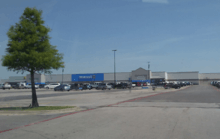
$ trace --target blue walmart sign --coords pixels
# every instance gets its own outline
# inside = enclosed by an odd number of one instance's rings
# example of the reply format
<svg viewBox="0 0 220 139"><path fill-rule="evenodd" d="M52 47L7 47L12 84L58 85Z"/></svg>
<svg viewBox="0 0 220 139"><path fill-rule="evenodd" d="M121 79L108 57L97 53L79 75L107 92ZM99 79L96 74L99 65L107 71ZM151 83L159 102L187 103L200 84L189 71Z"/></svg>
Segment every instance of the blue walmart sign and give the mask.
<svg viewBox="0 0 220 139"><path fill-rule="evenodd" d="M72 80L73 82L84 81L103 81L104 79L104 74L102 73L97 73L95 74L72 74Z"/></svg>

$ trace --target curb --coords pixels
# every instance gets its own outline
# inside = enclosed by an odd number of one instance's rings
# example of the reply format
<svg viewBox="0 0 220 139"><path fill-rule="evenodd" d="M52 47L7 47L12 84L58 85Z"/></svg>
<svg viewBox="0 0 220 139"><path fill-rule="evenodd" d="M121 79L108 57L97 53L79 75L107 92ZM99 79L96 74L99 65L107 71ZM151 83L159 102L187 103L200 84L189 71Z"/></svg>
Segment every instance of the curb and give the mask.
<svg viewBox="0 0 220 139"><path fill-rule="evenodd" d="M68 113L75 112L83 110L84 109L81 109L78 107L74 108L70 108L57 110L48 110L32 111L27 111L23 110L25 111L17 110L2 110L0 111L0 115L9 115L7 116L12 115L42 115L53 114Z"/></svg>

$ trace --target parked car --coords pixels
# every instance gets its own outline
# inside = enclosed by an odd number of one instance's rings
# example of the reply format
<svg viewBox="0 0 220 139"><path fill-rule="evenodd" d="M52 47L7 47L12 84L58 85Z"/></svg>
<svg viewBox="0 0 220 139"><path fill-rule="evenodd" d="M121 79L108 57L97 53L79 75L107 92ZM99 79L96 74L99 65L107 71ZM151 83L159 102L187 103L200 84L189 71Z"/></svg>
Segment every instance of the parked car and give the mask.
<svg viewBox="0 0 220 139"><path fill-rule="evenodd" d="M98 82L94 82L96 83L91 83L90 85L92 90L92 88L97 88L99 84L102 84Z"/></svg>
<svg viewBox="0 0 220 139"><path fill-rule="evenodd" d="M114 83L107 83L113 87L111 88L115 88L116 84Z"/></svg>
<svg viewBox="0 0 220 139"><path fill-rule="evenodd" d="M184 82L180 82L181 87L186 86L186 83Z"/></svg>
<svg viewBox="0 0 220 139"><path fill-rule="evenodd" d="M79 90L79 87L80 85L76 83L72 84L70 84L70 90Z"/></svg>
<svg viewBox="0 0 220 139"><path fill-rule="evenodd" d="M102 89L103 90L107 89L106 84L102 83L100 84L96 87L97 90Z"/></svg>
<svg viewBox="0 0 220 139"><path fill-rule="evenodd" d="M28 86L27 84L25 88L27 89L31 89L32 87L31 83L30 85L29 83ZM38 89L39 87L39 85L35 85L35 89Z"/></svg>
<svg viewBox="0 0 220 139"><path fill-rule="evenodd" d="M81 86L82 88L82 90L87 90L87 89L91 90L91 86L89 84L85 84Z"/></svg>
<svg viewBox="0 0 220 139"><path fill-rule="evenodd" d="M56 87L55 86L54 91L70 91L70 86L68 85L60 85Z"/></svg>
<svg viewBox="0 0 220 139"><path fill-rule="evenodd" d="M172 86L172 88L179 89L183 86L182 85L178 83L174 83Z"/></svg>
<svg viewBox="0 0 220 139"><path fill-rule="evenodd" d="M106 83L107 89L111 90L112 89L112 85L110 83Z"/></svg>
<svg viewBox="0 0 220 139"><path fill-rule="evenodd" d="M132 84L133 89L135 86L136 88L136 84Z"/></svg>
<svg viewBox="0 0 220 139"><path fill-rule="evenodd" d="M19 89L25 89L26 87L26 83L21 82L17 85L19 85Z"/></svg>
<svg viewBox="0 0 220 139"><path fill-rule="evenodd" d="M109 83L103 83L99 84L96 88L97 90L100 89L104 90L109 89L109 90L112 89L112 85Z"/></svg>
<svg viewBox="0 0 220 139"><path fill-rule="evenodd" d="M0 84L0 89L3 89L3 84Z"/></svg>
<svg viewBox="0 0 220 139"><path fill-rule="evenodd" d="M44 86L44 88L49 89L53 89L61 84L59 83L51 83L49 84Z"/></svg>
<svg viewBox="0 0 220 139"><path fill-rule="evenodd" d="M40 90L41 88L45 88L46 84L40 84L39 86Z"/></svg>
<svg viewBox="0 0 220 139"><path fill-rule="evenodd" d="M3 84L0 84L0 88L4 90L7 89L11 90L9 89L11 89L11 85L7 83Z"/></svg>
<svg viewBox="0 0 220 139"><path fill-rule="evenodd" d="M12 88L17 89L25 89L26 87L26 83L20 82L15 84L14 84Z"/></svg>
<svg viewBox="0 0 220 139"><path fill-rule="evenodd" d="M167 89L174 88L174 84L172 83L165 83L164 85L164 89Z"/></svg>
<svg viewBox="0 0 220 139"><path fill-rule="evenodd" d="M12 85L11 86L11 88L16 89L20 88L19 87L18 83L20 82L9 82L8 84Z"/></svg>
<svg viewBox="0 0 220 139"><path fill-rule="evenodd" d="M120 83L122 84L117 84L115 87L119 89L123 89L130 88L132 87L126 83Z"/></svg>

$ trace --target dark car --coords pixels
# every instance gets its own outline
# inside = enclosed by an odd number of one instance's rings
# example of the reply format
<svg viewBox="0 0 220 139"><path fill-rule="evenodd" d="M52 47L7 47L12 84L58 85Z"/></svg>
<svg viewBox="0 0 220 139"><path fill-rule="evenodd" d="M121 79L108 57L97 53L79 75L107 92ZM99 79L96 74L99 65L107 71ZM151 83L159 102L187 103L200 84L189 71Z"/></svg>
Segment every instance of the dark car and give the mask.
<svg viewBox="0 0 220 139"><path fill-rule="evenodd" d="M70 91L70 87L67 85L60 85L56 87L55 86L54 91Z"/></svg>
<svg viewBox="0 0 220 139"><path fill-rule="evenodd" d="M11 82L9 83L13 89L19 89L19 85L18 82Z"/></svg>
<svg viewBox="0 0 220 139"><path fill-rule="evenodd" d="M180 82L181 87L186 86L186 83L184 82Z"/></svg>
<svg viewBox="0 0 220 139"><path fill-rule="evenodd" d="M70 90L81 90L82 92L83 88L83 85L82 84L74 83L75 84L70 84Z"/></svg>
<svg viewBox="0 0 220 139"><path fill-rule="evenodd" d="M122 89L131 88L131 86L126 83L120 83L122 84L117 84L115 87L118 89Z"/></svg>
<svg viewBox="0 0 220 139"><path fill-rule="evenodd" d="M164 84L164 89L168 89L173 88L173 85L175 84L171 83L168 83Z"/></svg>
<svg viewBox="0 0 220 139"><path fill-rule="evenodd" d="M179 89L180 89L182 85L180 84L174 84L173 83L172 88Z"/></svg>
<svg viewBox="0 0 220 139"><path fill-rule="evenodd" d="M91 90L91 86L86 84L82 85L81 84L82 90L87 90L87 89Z"/></svg>
<svg viewBox="0 0 220 139"><path fill-rule="evenodd" d="M41 84L40 83L39 88L45 88L43 87L47 84Z"/></svg>
<svg viewBox="0 0 220 139"><path fill-rule="evenodd" d="M96 88L97 90L102 89L103 90L107 89L107 88L106 84L103 83L99 84Z"/></svg>
<svg viewBox="0 0 220 139"><path fill-rule="evenodd" d="M190 82L185 82L187 86L190 85Z"/></svg>
<svg viewBox="0 0 220 139"><path fill-rule="evenodd" d="M110 83L108 84L112 86L112 88L116 88L116 84L114 83Z"/></svg>
<svg viewBox="0 0 220 139"><path fill-rule="evenodd" d="M217 82L216 85L217 88L220 88L220 82Z"/></svg>

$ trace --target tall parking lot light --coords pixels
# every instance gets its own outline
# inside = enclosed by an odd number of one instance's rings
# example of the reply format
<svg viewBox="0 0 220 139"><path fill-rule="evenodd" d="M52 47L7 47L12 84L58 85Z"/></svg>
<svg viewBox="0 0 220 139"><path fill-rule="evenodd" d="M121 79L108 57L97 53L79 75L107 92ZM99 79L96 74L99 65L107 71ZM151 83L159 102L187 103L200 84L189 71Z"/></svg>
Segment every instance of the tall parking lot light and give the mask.
<svg viewBox="0 0 220 139"><path fill-rule="evenodd" d="M116 85L116 71L115 58L115 52L118 50L111 50L114 51L114 82Z"/></svg>
<svg viewBox="0 0 220 139"><path fill-rule="evenodd" d="M62 85L63 83L63 74L65 66L64 67L64 62L61 63L63 67L62 70Z"/></svg>
<svg viewBox="0 0 220 139"><path fill-rule="evenodd" d="M64 69L62 69L62 85L63 83L63 75Z"/></svg>
<svg viewBox="0 0 220 139"><path fill-rule="evenodd" d="M150 62L148 62L148 82L150 79L150 70L149 72L150 68Z"/></svg>

